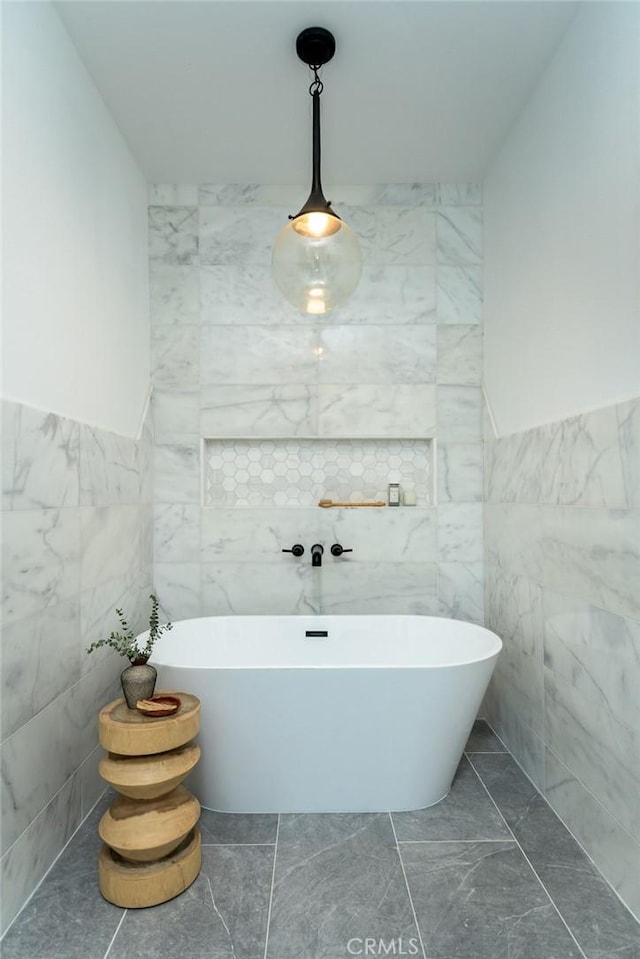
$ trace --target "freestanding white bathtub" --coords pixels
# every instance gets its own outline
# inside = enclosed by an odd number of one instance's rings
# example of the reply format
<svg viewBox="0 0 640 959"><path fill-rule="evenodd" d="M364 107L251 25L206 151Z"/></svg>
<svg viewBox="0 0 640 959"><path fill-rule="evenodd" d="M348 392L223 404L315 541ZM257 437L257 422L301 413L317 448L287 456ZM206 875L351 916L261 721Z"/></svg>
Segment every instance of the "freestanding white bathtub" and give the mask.
<svg viewBox="0 0 640 959"><path fill-rule="evenodd" d="M190 691L202 702L201 761L191 778L191 787L204 807L225 812L317 812L410 810L434 804L447 794L502 644L497 636L483 627L447 619L408 615L370 616L253 616L201 618L179 622L157 642L151 662L158 668L158 688Z"/></svg>

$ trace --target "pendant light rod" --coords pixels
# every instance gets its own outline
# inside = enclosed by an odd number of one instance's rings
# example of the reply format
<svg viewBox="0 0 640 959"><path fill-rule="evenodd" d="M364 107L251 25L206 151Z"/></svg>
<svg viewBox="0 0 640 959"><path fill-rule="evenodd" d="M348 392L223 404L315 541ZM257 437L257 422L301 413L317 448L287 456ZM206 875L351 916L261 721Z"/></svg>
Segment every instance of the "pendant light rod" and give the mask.
<svg viewBox="0 0 640 959"><path fill-rule="evenodd" d="M295 216L289 216L291 220L310 212L324 212L340 219L331 208L331 202L326 200L323 192L321 180L321 137L320 114L320 96L323 90L323 85L318 74L319 69L334 56L335 48L335 39L329 31L321 27L310 27L301 32L296 40L296 50L300 59L307 64L314 74L314 78L309 88L309 92L312 98L312 178L311 191L305 204Z"/></svg>

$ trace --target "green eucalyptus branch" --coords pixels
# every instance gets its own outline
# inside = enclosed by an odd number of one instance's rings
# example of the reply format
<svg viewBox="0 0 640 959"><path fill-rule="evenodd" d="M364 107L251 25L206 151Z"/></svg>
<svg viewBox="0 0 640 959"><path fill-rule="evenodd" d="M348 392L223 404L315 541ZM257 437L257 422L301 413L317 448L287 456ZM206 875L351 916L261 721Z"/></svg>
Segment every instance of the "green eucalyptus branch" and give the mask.
<svg viewBox="0 0 640 959"><path fill-rule="evenodd" d="M149 620L149 633L146 645L141 651L137 646L136 636L129 626L121 609L116 608L116 612L122 628L122 632L112 631L108 639L101 639L91 644L87 649L87 654L106 646L112 648L120 655L127 658L133 666L146 663L150 657L155 643L164 633L172 628L172 623L160 624L158 612L159 604L157 598L153 593L149 597L152 602Z"/></svg>

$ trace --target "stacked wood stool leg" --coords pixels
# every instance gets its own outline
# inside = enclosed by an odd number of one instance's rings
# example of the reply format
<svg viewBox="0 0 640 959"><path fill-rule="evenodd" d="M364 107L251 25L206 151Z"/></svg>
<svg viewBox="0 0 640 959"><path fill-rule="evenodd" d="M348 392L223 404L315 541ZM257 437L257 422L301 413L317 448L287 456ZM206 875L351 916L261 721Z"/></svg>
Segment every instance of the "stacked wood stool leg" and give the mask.
<svg viewBox="0 0 640 959"><path fill-rule="evenodd" d="M199 760L201 749L192 741L200 729L200 704L197 698L185 693L171 693L181 699L181 706L175 714L167 717L149 717L127 707L123 698L111 703L102 710L99 717L100 744L109 751L99 766L100 774L119 794L100 821L99 832L104 842L99 858L99 886L104 898L120 907L137 908L155 905L177 896L193 883L201 869L201 837L197 824L200 814L199 802L181 783Z"/></svg>

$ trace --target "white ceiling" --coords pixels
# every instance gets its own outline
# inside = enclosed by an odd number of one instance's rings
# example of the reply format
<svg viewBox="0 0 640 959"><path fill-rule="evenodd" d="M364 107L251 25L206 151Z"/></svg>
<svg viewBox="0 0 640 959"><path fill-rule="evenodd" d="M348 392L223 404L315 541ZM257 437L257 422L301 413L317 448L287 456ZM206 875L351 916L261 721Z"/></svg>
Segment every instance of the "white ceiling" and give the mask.
<svg viewBox="0 0 640 959"><path fill-rule="evenodd" d="M309 180L310 126L309 70L295 55L295 39L300 29L317 24L333 30L337 41L336 57L323 69L323 174L327 184L481 179L575 13L575 2L414 2L401 0L210 0L206 2L73 0L56 5L78 50L137 159L151 182L222 182L305 183Z"/></svg>

